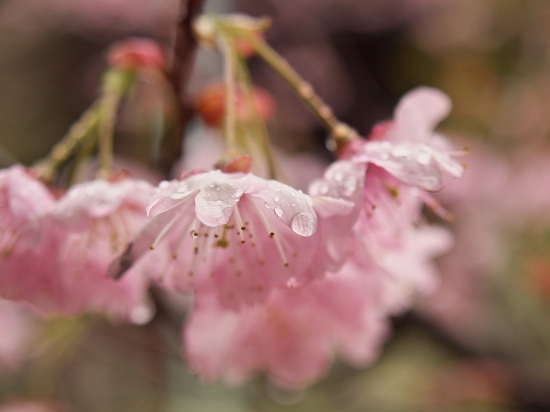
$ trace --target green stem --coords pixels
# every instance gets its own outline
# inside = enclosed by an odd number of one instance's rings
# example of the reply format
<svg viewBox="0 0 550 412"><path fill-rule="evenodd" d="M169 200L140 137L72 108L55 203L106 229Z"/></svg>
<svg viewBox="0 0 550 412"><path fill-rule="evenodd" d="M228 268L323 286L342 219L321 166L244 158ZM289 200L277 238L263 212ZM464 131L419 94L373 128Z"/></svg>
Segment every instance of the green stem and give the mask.
<svg viewBox="0 0 550 412"><path fill-rule="evenodd" d="M111 175L113 170L114 158L113 152L114 128L116 121L117 113L121 100L128 92L135 79L135 72L131 70L122 70L112 69L105 73L103 81L102 94L99 102L101 113L101 119L98 129L98 140L99 146L98 158L99 164L98 177L108 179Z"/></svg>
<svg viewBox="0 0 550 412"><path fill-rule="evenodd" d="M252 113L254 121L253 122L256 132L260 137L258 143L262 151L268 167L270 178L276 178L279 174L273 156L265 123L261 117L257 107L255 103L252 82L244 59L240 58L238 60L238 74L241 80L240 84L241 84L245 98L248 112Z"/></svg>
<svg viewBox="0 0 550 412"><path fill-rule="evenodd" d="M243 30L246 40L253 48L259 57L267 63L293 90L305 103L330 133L335 140L339 148L358 138L357 132L348 125L338 120L331 109L315 92L312 86L301 77L289 64L286 60L273 49L262 39L252 33L253 32Z"/></svg>
<svg viewBox="0 0 550 412"><path fill-rule="evenodd" d="M113 153L113 145L114 127L116 119L116 114L120 99L120 96L112 94L104 97L102 103L102 114L98 129L98 157L99 169L97 174L99 178L108 179L111 175L113 171L114 158Z"/></svg>
<svg viewBox="0 0 550 412"><path fill-rule="evenodd" d="M33 168L40 180L50 184L53 180L59 167L74 153L79 145L87 138L93 136L92 132L98 125L101 118L100 101L97 101L83 113L78 121L72 125L66 134L51 150L48 156L37 163Z"/></svg>
<svg viewBox="0 0 550 412"><path fill-rule="evenodd" d="M236 51L233 37L226 31L221 31L221 43L224 56L224 66L225 100L225 128L226 150L229 152L236 152L236 64Z"/></svg>

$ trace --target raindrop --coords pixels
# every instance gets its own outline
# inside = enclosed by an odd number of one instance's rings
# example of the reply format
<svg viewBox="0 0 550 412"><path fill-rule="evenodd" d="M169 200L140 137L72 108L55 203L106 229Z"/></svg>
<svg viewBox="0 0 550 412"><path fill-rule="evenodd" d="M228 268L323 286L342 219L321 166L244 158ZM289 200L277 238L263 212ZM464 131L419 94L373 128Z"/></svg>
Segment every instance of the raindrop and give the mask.
<svg viewBox="0 0 550 412"><path fill-rule="evenodd" d="M284 213L282 208L278 206L274 208L274 210L275 214L279 217L282 217Z"/></svg>
<svg viewBox="0 0 550 412"><path fill-rule="evenodd" d="M276 202L279 202L280 198L279 196L275 196L273 200Z"/></svg>
<svg viewBox="0 0 550 412"><path fill-rule="evenodd" d="M350 178L347 179L344 184L344 194L347 196L351 196L355 190L357 186L357 182L356 179L350 177Z"/></svg>
<svg viewBox="0 0 550 412"><path fill-rule="evenodd" d="M199 236L198 232L196 230L192 230L189 234L191 238L198 238Z"/></svg>
<svg viewBox="0 0 550 412"><path fill-rule="evenodd" d="M308 212L301 212L294 216L291 223L291 227L294 232L302 236L310 236L314 234L317 228L317 221L316 217L312 214Z"/></svg>
<svg viewBox="0 0 550 412"><path fill-rule="evenodd" d="M139 325L143 325L150 321L154 314L154 311L149 307L145 305L141 305L133 308L130 312L130 319L132 323Z"/></svg>
<svg viewBox="0 0 550 412"><path fill-rule="evenodd" d="M391 154L396 157L405 157L410 156L411 152L410 151L407 147L400 146L396 146L392 151Z"/></svg>
<svg viewBox="0 0 550 412"><path fill-rule="evenodd" d="M243 192L243 190L241 189L237 189L234 194L234 197L237 198L242 196Z"/></svg>

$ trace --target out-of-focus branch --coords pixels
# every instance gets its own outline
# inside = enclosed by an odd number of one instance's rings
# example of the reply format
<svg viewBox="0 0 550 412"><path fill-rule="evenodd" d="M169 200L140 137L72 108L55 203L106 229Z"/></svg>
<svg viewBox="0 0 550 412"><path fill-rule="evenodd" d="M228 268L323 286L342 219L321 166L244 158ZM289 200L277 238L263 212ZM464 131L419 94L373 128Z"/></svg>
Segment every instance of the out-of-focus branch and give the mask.
<svg viewBox="0 0 550 412"><path fill-rule="evenodd" d="M183 94L189 79L193 65L197 43L192 30L192 23L195 18L202 10L204 0L182 0L180 6L180 14L176 25L173 48L172 61L169 70L169 76L177 101L176 118L172 133L164 138L160 151L160 167L163 172L168 173L176 160L180 157L182 149L182 143L184 127L191 114L191 109L185 105Z"/></svg>

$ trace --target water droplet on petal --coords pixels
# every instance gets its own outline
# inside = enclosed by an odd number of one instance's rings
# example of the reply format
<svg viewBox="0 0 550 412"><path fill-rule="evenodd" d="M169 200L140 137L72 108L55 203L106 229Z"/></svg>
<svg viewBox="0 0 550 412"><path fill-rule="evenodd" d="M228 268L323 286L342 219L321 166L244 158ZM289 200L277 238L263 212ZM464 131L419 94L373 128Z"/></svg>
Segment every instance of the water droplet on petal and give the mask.
<svg viewBox="0 0 550 412"><path fill-rule="evenodd" d="M193 230L189 233L190 237L194 238L198 238L199 235L197 231L195 230Z"/></svg>
<svg viewBox="0 0 550 412"><path fill-rule="evenodd" d="M278 206L274 208L275 215L276 214L279 218L280 216L281 218L284 213L283 209L280 207Z"/></svg>
<svg viewBox="0 0 550 412"><path fill-rule="evenodd" d="M396 157L406 157L411 155L410 150L406 147L402 146L398 146L394 148L393 149L391 153L391 154Z"/></svg>
<svg viewBox="0 0 550 412"><path fill-rule="evenodd" d="M351 196L355 190L357 186L357 182L355 178L350 177L345 181L343 191L344 191L344 195L349 196Z"/></svg>
<svg viewBox="0 0 550 412"><path fill-rule="evenodd" d="M302 236L310 236L314 234L317 228L317 221L316 217L312 214L308 212L301 212L294 216L291 223L291 227L294 232Z"/></svg>
<svg viewBox="0 0 550 412"><path fill-rule="evenodd" d="M132 323L139 325L143 325L150 321L154 313L152 309L146 305L141 305L133 308L130 312L130 319Z"/></svg>
<svg viewBox="0 0 550 412"><path fill-rule="evenodd" d="M279 202L280 198L279 196L275 196L273 200L276 202Z"/></svg>
<svg viewBox="0 0 550 412"><path fill-rule="evenodd" d="M234 197L237 198L242 196L243 192L243 190L241 189L237 189L235 192Z"/></svg>

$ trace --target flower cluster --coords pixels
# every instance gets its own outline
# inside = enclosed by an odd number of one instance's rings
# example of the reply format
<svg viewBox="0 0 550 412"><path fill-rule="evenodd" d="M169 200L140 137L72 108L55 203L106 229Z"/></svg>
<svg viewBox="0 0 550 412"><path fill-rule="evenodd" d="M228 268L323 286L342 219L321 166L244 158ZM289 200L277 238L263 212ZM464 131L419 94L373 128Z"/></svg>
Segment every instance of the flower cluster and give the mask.
<svg viewBox="0 0 550 412"><path fill-rule="evenodd" d="M2 223L0 234L0 294L3 299L27 301L44 313L74 315L89 312L101 312L113 318L141 323L148 321L153 314L146 296L149 282L144 274L145 264L131 271L125 279L117 282L104 276L110 261L115 258L144 222L143 210L152 187L144 182L126 179L118 182L110 182L99 180L78 184L58 198L44 185L20 166L14 166L0 173L0 207Z"/></svg>
<svg viewBox="0 0 550 412"><path fill-rule="evenodd" d="M144 257L154 255L158 263L155 281L166 288L195 293L194 305L184 333L185 352L192 368L208 381L223 377L230 382L238 383L262 370L280 385L294 388L308 385L325 373L335 353L353 365L364 365L373 360L386 333L388 316L409 308L414 291L432 292L438 279L432 258L449 249L452 239L445 229L426 224L421 215L422 204L430 196L424 191L441 188L443 172L459 177L463 168L442 145L443 137L433 134L433 129L450 109L448 98L436 89L420 88L407 95L398 107L393 121L376 130L375 138L353 142L340 159L328 168L324 176L311 184L308 195L276 181L263 179L250 173L196 172L182 178L160 183L147 208L150 221L111 267L111 274L116 277Z"/></svg>
<svg viewBox="0 0 550 412"><path fill-rule="evenodd" d="M452 240L447 230L427 224L420 213L424 202L433 203L426 191L440 190L444 173L459 177L463 169L445 146L443 137L433 134L434 126L450 111L449 99L436 89L420 88L407 95L397 107L393 121L376 127L369 139L356 140L340 151L340 158L328 167L322 178L313 181L307 194L279 181L264 179L236 166L231 170L193 171L173 180L161 182L156 189L146 183L131 179L95 180L74 185L60 195L19 165L0 172L0 298L28 302L44 313L72 315L93 312L118 320L145 323L154 315L147 293L151 284L169 291L193 294L194 302L183 333L184 350L191 368L208 381L223 378L232 383L242 382L256 372L265 372L276 384L291 388L307 386L323 375L336 354L351 365L362 366L374 360L387 333L389 316L410 307L413 293L433 291L437 280L431 259L448 249Z"/></svg>

